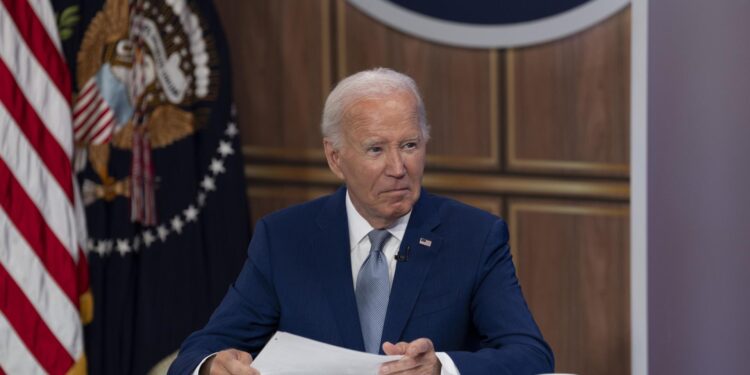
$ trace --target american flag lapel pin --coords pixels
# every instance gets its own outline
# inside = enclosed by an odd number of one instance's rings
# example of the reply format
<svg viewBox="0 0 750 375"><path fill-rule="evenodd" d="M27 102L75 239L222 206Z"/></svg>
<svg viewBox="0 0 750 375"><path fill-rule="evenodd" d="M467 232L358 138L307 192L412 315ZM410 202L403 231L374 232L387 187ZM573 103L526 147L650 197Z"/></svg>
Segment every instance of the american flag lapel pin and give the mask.
<svg viewBox="0 0 750 375"><path fill-rule="evenodd" d="M432 241L428 239L424 238L420 238L419 240L419 244L428 247L430 247L432 243Z"/></svg>

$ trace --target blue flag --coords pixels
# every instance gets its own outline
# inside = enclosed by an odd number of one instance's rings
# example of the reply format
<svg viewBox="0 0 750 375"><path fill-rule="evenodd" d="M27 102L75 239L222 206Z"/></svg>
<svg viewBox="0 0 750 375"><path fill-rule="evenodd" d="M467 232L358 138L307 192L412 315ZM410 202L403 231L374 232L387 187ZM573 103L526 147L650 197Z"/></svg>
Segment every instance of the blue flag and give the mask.
<svg viewBox="0 0 750 375"><path fill-rule="evenodd" d="M94 319L85 329L85 345L90 374L143 374L177 351L181 342L191 332L203 326L243 264L250 231L237 123L232 103L227 48L211 1L108 0L80 3L61 1L55 3L61 35L75 81L73 109L74 136L77 150L75 163L85 205L88 233L87 252L90 265L90 280L94 301Z"/></svg>

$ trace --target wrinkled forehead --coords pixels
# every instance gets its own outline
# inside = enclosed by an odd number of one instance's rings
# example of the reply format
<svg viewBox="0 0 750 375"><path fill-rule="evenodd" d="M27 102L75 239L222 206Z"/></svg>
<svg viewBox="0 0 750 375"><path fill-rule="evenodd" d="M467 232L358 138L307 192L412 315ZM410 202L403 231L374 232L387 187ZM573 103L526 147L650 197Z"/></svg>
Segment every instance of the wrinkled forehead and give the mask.
<svg viewBox="0 0 750 375"><path fill-rule="evenodd" d="M360 126L364 123L374 123L386 116L402 117L402 122L406 124L412 121L418 122L418 113L417 102L413 94L407 91L396 91L391 93L379 95L369 95L353 99L345 108L343 118L343 124L345 129L353 126Z"/></svg>

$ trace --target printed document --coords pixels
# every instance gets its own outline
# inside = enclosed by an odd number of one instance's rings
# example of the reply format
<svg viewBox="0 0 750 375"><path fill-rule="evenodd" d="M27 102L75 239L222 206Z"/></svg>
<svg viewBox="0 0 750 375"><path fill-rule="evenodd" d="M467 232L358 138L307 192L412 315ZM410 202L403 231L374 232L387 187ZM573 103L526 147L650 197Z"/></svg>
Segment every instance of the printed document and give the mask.
<svg viewBox="0 0 750 375"><path fill-rule="evenodd" d="M253 362L252 367L258 369L262 375L293 375L300 374L350 375L377 374L379 367L383 363L400 359L402 356L396 355L392 356L380 355L356 351L327 344L288 333L279 331L275 334Z"/></svg>

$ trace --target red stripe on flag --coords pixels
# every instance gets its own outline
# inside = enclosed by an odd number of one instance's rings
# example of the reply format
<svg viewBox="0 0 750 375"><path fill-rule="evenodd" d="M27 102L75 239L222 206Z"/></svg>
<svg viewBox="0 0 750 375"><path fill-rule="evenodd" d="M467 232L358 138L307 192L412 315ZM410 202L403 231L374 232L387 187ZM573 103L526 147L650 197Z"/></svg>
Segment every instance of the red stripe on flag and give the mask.
<svg viewBox="0 0 750 375"><path fill-rule="evenodd" d="M26 0L3 0L6 9L13 19L20 34L33 54L70 105L71 99L71 86L70 77L63 57L50 37L46 29L39 19L36 14ZM58 25L51 25L56 29Z"/></svg>
<svg viewBox="0 0 750 375"><path fill-rule="evenodd" d="M109 108L105 102L105 106L93 121L92 126L88 128L82 136L81 139L86 139L90 140L94 137L90 135L97 132L97 135L99 130L102 125L101 122L104 117L111 113Z"/></svg>
<svg viewBox="0 0 750 375"><path fill-rule="evenodd" d="M77 284L78 282L78 297L89 290L89 281L88 264L87 260L86 255L83 250L79 246L78 251L78 256L77 271L76 273L78 277Z"/></svg>
<svg viewBox="0 0 750 375"><path fill-rule="evenodd" d="M0 83L0 100L4 105L29 142L36 151L52 175L65 193L72 205L73 199L72 168L70 160L64 150L50 132L26 98L5 63L0 58Z"/></svg>
<svg viewBox="0 0 750 375"><path fill-rule="evenodd" d="M100 144L103 142L95 142L95 141L103 132L108 130L111 126L114 126L114 117L113 117L108 120L106 124L102 125L96 124L99 128L94 135L88 137L90 142L94 144ZM96 122L100 122L99 118Z"/></svg>
<svg viewBox="0 0 750 375"><path fill-rule="evenodd" d="M78 96L74 107L75 111L72 117L77 118L84 111L88 108L88 106L92 103L94 99L98 97L98 90L92 93L92 90L95 90L97 87L93 80L89 82L93 82L85 89L85 91Z"/></svg>
<svg viewBox="0 0 750 375"><path fill-rule="evenodd" d="M57 283L75 306L78 306L78 278L76 265L70 254L49 227L38 209L22 187L11 173L4 161L0 158L0 205L21 234L43 263L47 271Z"/></svg>
<svg viewBox="0 0 750 375"><path fill-rule="evenodd" d="M60 343L37 312L34 307L4 267L0 265L0 293L3 297L0 301L0 309L21 340L34 355L39 363L48 373L59 374L66 373L75 362L67 351Z"/></svg>
<svg viewBox="0 0 750 375"><path fill-rule="evenodd" d="M91 121L92 116L93 116L101 111L101 106L104 100L102 96L97 96L95 103L90 104L93 108L89 111L85 115L79 124L75 126L75 133L87 132L89 127L93 125ZM78 120L77 117L74 121Z"/></svg>
<svg viewBox="0 0 750 375"><path fill-rule="evenodd" d="M88 96L90 97L85 99L86 103L78 110L74 113L73 117L74 121L74 131L78 131L85 123L86 119L91 116L91 112L97 109L93 107L98 107L103 99L99 93L98 89Z"/></svg>

